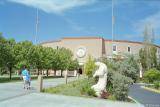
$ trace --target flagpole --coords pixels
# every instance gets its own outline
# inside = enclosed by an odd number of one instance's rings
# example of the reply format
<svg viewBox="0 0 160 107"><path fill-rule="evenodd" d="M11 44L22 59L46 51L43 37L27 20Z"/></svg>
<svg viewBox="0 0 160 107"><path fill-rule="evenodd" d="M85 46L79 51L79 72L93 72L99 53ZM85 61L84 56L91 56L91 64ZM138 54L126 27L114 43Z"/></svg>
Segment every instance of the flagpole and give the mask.
<svg viewBox="0 0 160 107"><path fill-rule="evenodd" d="M35 44L37 44L38 31L39 19L39 12L37 7L36 16L36 26L35 31L36 29L35 40Z"/></svg>
<svg viewBox="0 0 160 107"><path fill-rule="evenodd" d="M112 53L112 59L113 57L114 52L113 54L113 48L114 36L114 0L112 0L112 41L111 45Z"/></svg>
<svg viewBox="0 0 160 107"><path fill-rule="evenodd" d="M112 0L112 44L114 40L114 0Z"/></svg>

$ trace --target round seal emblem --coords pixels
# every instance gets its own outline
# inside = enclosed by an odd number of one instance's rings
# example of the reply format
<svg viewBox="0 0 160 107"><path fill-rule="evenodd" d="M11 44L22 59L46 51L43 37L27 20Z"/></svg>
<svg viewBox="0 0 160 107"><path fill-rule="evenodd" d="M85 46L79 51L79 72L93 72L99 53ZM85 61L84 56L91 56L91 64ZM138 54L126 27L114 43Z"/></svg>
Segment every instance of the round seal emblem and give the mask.
<svg viewBox="0 0 160 107"><path fill-rule="evenodd" d="M84 47L79 47L76 53L77 57L82 58L86 55L86 48Z"/></svg>

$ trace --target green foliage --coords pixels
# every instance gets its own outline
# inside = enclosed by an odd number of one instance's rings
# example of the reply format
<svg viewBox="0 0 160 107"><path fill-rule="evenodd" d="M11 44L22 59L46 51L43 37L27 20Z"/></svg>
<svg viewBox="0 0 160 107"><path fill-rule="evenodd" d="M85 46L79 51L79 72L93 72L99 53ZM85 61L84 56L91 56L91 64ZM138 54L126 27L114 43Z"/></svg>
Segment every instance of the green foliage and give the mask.
<svg viewBox="0 0 160 107"><path fill-rule="evenodd" d="M9 72L10 76L10 80L11 78L12 70L15 64L16 59L15 61L14 48L16 43L14 39L8 39L8 40L4 38L3 37L1 33L0 36L0 63L1 61L0 65L1 69L2 67L1 72L4 72L2 70L5 68L7 68Z"/></svg>
<svg viewBox="0 0 160 107"><path fill-rule="evenodd" d="M90 80L85 80L81 86L80 91L82 95L94 96L95 98L96 95L94 90L92 88L91 90L91 86L94 84L94 79L92 78L88 79Z"/></svg>
<svg viewBox="0 0 160 107"><path fill-rule="evenodd" d="M156 81L155 83L154 81L154 87L155 89L159 89L160 87L160 81Z"/></svg>
<svg viewBox="0 0 160 107"><path fill-rule="evenodd" d="M125 101L127 99L128 95L128 88L131 83L132 83L132 79L124 76L125 75L122 75L118 73L114 73L113 78L112 76L113 82L112 80L113 88L113 94L117 100Z"/></svg>
<svg viewBox="0 0 160 107"><path fill-rule="evenodd" d="M153 28L152 28L148 25L146 25L144 31L144 41L143 45L144 43L144 48L139 51L139 55L141 64L142 64L143 70L144 71L148 70L152 68L158 68L157 57L157 48L153 45L154 41L154 32Z"/></svg>
<svg viewBox="0 0 160 107"><path fill-rule="evenodd" d="M72 52L68 49L62 48L56 49L40 46L42 45L33 45L33 43L29 41L24 41L16 43L14 39L8 39L8 40L3 37L1 33L0 34L0 70L1 74L5 73L6 67L10 72L10 77L11 79L12 69L14 68L18 70L22 70L21 69L24 65L27 66L28 69L33 69L34 72L36 68L38 71L38 75L39 73L39 71L52 69L56 71L57 70L62 70L60 71L67 70L73 70L78 68L78 62L77 60L73 60L73 56Z"/></svg>
<svg viewBox="0 0 160 107"><path fill-rule="evenodd" d="M143 78L145 82L152 83L155 81L160 81L160 71L156 70L158 69L152 68L154 69L149 69L149 70L145 72Z"/></svg>
<svg viewBox="0 0 160 107"><path fill-rule="evenodd" d="M133 83L133 80L136 81L139 68L138 70L138 67L137 62L133 56L127 56L127 58L125 59L116 61L112 60L113 61L107 60L103 60L107 65L108 69L107 82L106 90L111 94L109 98L109 99L113 99L122 100L122 101L127 100L128 93L129 87L130 84Z"/></svg>
<svg viewBox="0 0 160 107"><path fill-rule="evenodd" d="M96 66L95 63L94 59L90 56L89 56L84 66L84 71L87 76L88 76L88 78L92 77L93 71L95 71Z"/></svg>
<svg viewBox="0 0 160 107"><path fill-rule="evenodd" d="M156 53L157 55L157 48L154 46L150 44L148 45L143 49L142 48L139 52L140 61L144 70L148 70L152 68L158 68L157 57Z"/></svg>
<svg viewBox="0 0 160 107"><path fill-rule="evenodd" d="M79 64L77 59L75 60L71 60L69 65L68 70L73 71L73 70L77 70L79 68Z"/></svg>
<svg viewBox="0 0 160 107"><path fill-rule="evenodd" d="M107 64L108 69L109 69L109 75L113 74L111 73L113 72L110 72L111 71L115 71L120 73L121 74L127 76L125 77L129 77L132 78L134 82L137 80L138 76L139 68L137 62L137 60L133 57L135 56L129 55L128 54L127 58L123 59L124 60L115 61L111 60L113 61L105 60L104 59L104 63Z"/></svg>
<svg viewBox="0 0 160 107"><path fill-rule="evenodd" d="M134 82L137 80L138 76L139 68L136 61L133 56L129 56L128 58L120 62L119 63L119 72L127 77L133 78L131 79L135 81Z"/></svg>
<svg viewBox="0 0 160 107"><path fill-rule="evenodd" d="M94 83L94 79L88 79L90 80L86 79L81 79L83 80L79 80L71 82L66 85L60 85L56 87L44 89L44 92L50 93L67 95L74 96L81 96L85 97L83 96L90 97L95 96L95 94L94 90L93 90L90 88L93 84Z"/></svg>

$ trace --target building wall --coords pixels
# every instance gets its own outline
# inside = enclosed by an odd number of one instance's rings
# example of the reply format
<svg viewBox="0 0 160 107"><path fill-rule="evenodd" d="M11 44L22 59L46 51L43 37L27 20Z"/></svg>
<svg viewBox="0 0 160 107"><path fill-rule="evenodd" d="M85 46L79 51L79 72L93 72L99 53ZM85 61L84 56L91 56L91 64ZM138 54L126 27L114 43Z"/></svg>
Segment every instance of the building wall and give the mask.
<svg viewBox="0 0 160 107"><path fill-rule="evenodd" d="M62 40L58 41L54 41L43 43L42 42L42 46L49 47L51 47L55 49L62 47L70 49L73 53L74 54L74 58L77 58L80 63L84 63L89 55L90 55L96 59L101 57L103 56L111 58L113 53L112 46L116 44L117 50L115 54L121 55L128 54L138 55L141 48L143 48L143 43L139 42L126 41L116 40L114 40L113 44L111 40L104 40L103 38L97 37L81 37L77 38L76 37L72 38L63 38ZM82 47L86 49L86 54L83 58L79 58L77 55L77 50L81 47ZM157 55L159 59L160 57L160 48L159 46L155 46L157 47ZM128 47L130 47L130 52L128 52Z"/></svg>
<svg viewBox="0 0 160 107"><path fill-rule="evenodd" d="M58 47L62 47L61 41L52 41L50 42L46 42L42 43L42 46L47 47L52 47L53 49L57 49Z"/></svg>
<svg viewBox="0 0 160 107"><path fill-rule="evenodd" d="M102 54L106 54L103 52L105 52L104 43L103 44L104 40L102 38L96 37L85 38L87 37L83 38L64 38L60 41L56 42L58 41L54 42L42 43L42 46L49 47L51 47L55 49L58 47L56 46L60 47L64 47L69 49L73 52L74 56L74 58L77 58L80 63L84 63L89 55L95 58L103 57L102 56ZM86 49L86 55L82 58L77 57L77 50L81 47L82 47Z"/></svg>
<svg viewBox="0 0 160 107"><path fill-rule="evenodd" d="M121 41L115 41L113 42L109 40L106 40L105 43L106 52L106 56L112 56L113 50L113 46L114 44L117 48L117 52L116 50L115 54L123 55L124 54L134 54L134 55L138 54L140 49L143 48L143 44L142 43L134 42L136 43L130 42L123 41L125 42ZM128 47L130 47L130 52L128 52Z"/></svg>
<svg viewBox="0 0 160 107"><path fill-rule="evenodd" d="M83 38L79 39L73 38L65 38L63 39L62 40L62 46L69 49L73 52L74 56L75 59L76 57L79 61L80 62L84 63L89 55L90 55L95 58L103 57L102 56L102 39L100 38L93 38L87 39ZM86 55L82 58L78 58L77 55L77 50L81 47L82 47L86 49Z"/></svg>

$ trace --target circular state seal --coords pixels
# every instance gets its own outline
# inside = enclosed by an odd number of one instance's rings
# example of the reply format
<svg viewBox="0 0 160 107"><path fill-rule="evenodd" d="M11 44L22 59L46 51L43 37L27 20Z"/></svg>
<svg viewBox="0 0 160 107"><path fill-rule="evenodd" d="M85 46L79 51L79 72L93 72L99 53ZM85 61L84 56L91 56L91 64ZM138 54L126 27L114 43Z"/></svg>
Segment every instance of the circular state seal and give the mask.
<svg viewBox="0 0 160 107"><path fill-rule="evenodd" d="M86 55L86 48L82 47L79 47L76 53L77 57L82 58Z"/></svg>

